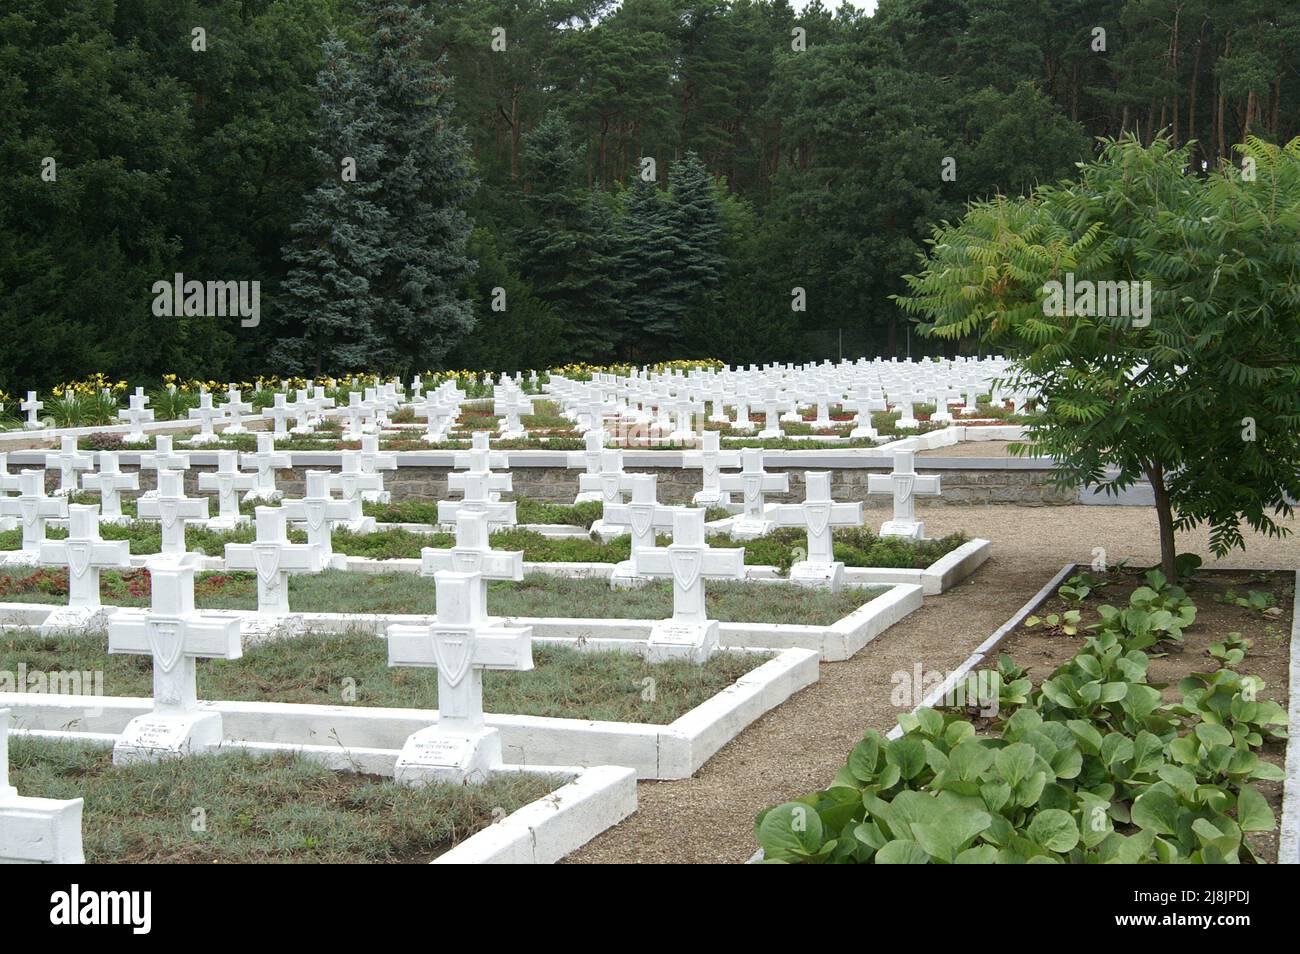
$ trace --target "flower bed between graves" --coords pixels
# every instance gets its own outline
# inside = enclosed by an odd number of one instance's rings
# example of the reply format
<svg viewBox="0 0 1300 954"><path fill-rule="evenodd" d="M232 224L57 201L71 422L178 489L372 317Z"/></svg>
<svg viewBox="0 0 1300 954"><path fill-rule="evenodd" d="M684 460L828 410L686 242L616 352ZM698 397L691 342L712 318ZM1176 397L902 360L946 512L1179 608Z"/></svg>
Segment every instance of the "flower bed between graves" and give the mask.
<svg viewBox="0 0 1300 954"><path fill-rule="evenodd" d="M517 715L666 725L717 694L771 657L741 652L717 653L702 665L679 661L651 664L636 653L587 651L538 643L532 649L535 668L520 672L484 671L484 711ZM389 668L386 641L369 634L302 635L258 644L236 660L199 660L197 666L200 699L330 705L346 703L369 707L437 709L438 681L436 669ZM105 635L48 637L30 633L0 634L0 671L34 674L58 671L103 672L102 692L107 696L146 697L152 693L152 664L147 656L108 654Z"/></svg>
<svg viewBox="0 0 1300 954"><path fill-rule="evenodd" d="M25 795L53 798L84 798L83 843L87 863L426 863L496 821L564 785L566 779L526 773L497 774L479 786L435 785L416 788L375 776L338 772L291 754L252 755L241 752L223 752L114 768L110 750L74 742L15 737L10 740L11 780ZM201 807L205 825L195 830L193 811Z"/></svg>
<svg viewBox="0 0 1300 954"><path fill-rule="evenodd" d="M922 569L967 542L961 533L919 543L898 538L882 538L866 528L840 528L833 532L835 557L849 567L887 567ZM500 550L522 550L526 562L618 563L630 557L630 536L624 535L606 543L584 537L549 537L537 532L516 527L499 530L491 535L491 547ZM332 546L335 553L377 559L418 559L423 547L448 548L454 544L454 534L443 532L426 533L394 527L360 535L341 529L333 531ZM796 528L784 528L754 540L737 541L724 534L709 537L710 546L744 548L746 565L775 566L785 574L806 545L806 532ZM104 540L129 540L132 556L160 552L161 533L157 522L133 521L123 525L102 524L99 532ZM223 557L226 543L251 543L256 533L251 526L228 531L216 531L193 527L186 528L186 549L214 557ZM574 512L573 520L586 519L585 506L534 505L534 516L545 516L543 509ZM0 532L0 551L20 549L21 529ZM68 536L64 528L48 527L45 536L54 541ZM289 530L290 542L301 543L308 541L305 531ZM656 545L668 545L672 537L660 536Z"/></svg>
<svg viewBox="0 0 1300 954"><path fill-rule="evenodd" d="M1005 640L997 666L962 683L966 696L948 709L921 708L899 720L904 734L891 741L871 730L855 748L829 788L760 813L754 833L771 863L1095 863L1272 861L1285 750L1289 616L1294 597L1288 575L1199 574L1182 590L1153 570L1141 577L1123 570L1108 574L1079 573Z"/></svg>

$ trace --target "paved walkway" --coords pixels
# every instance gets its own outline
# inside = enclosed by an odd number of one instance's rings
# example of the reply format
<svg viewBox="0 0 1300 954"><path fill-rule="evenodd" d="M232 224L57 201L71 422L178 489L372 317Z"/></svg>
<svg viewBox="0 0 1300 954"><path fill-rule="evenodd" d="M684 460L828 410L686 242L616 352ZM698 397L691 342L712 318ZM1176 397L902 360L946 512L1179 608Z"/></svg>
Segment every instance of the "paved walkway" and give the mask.
<svg viewBox="0 0 1300 954"><path fill-rule="evenodd" d="M568 858L572 862L628 862L739 863L753 854L752 824L757 811L826 785L867 726L885 732L895 724L900 706L891 705L892 675L920 663L928 670L952 670L1067 562L1092 562L1095 548L1103 548L1110 563L1128 556L1136 565L1152 564L1159 559L1154 510L1130 507L945 507L917 508L932 537L958 530L993 540L993 556L972 578L941 596L927 597L924 606L845 662L823 664L820 680L753 724L690 779L639 784L639 811ZM1248 549L1214 565L1226 567L1300 567L1300 519L1292 519L1289 539L1247 537ZM1205 531L1180 537L1179 548L1209 556Z"/></svg>

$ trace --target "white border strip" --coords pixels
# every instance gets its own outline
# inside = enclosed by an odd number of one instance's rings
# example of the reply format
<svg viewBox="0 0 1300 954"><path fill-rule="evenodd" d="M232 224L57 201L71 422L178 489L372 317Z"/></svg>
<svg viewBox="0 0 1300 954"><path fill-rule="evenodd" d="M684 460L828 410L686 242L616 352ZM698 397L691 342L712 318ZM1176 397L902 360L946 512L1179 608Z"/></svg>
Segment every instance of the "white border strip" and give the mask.
<svg viewBox="0 0 1300 954"><path fill-rule="evenodd" d="M1289 664L1289 722L1282 813L1279 836L1278 864L1300 864L1300 744L1295 744L1300 735L1300 570L1296 570Z"/></svg>
<svg viewBox="0 0 1300 954"><path fill-rule="evenodd" d="M520 765L618 765L633 768L639 778L688 778L749 724L819 678L819 655L810 650L786 649L668 725L511 715L487 715L485 723L500 730L506 763ZM408 735L438 722L436 709L234 701L199 702L200 708L223 715L224 744L253 749L290 747L334 767L388 774ZM53 738L81 739L89 734L110 736L121 732L130 718L153 710L152 699L5 692L0 698L14 711L15 727Z"/></svg>

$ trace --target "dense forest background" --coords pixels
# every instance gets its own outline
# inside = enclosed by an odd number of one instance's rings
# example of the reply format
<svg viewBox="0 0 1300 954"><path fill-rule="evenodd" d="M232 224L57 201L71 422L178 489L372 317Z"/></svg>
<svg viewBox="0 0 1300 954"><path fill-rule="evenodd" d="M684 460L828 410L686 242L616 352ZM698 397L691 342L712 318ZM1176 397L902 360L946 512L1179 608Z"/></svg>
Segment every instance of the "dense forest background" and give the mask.
<svg viewBox="0 0 1300 954"><path fill-rule="evenodd" d="M1197 142L1192 172L1229 160L1247 132L1277 142L1300 132L1300 3L1274 0L881 0L875 16L811 6L798 15L786 0L427 0L429 25L399 39L401 65L373 37L397 0L5 0L0 30L0 390L45 386L98 370L120 377L171 373L217 379L290 371L458 367L527 368L570 362L713 356L734 363L921 352L893 302L934 223L957 217L966 199L1022 191L1070 173L1104 135ZM381 201L340 190L330 146L353 137L359 153L418 149L448 206L421 219L448 244L419 250L444 264L436 303L402 301L402 277L386 274L392 294L354 307L344 281L331 309L302 284L333 215L355 216L355 263L386 252L367 245L366 214L387 215ZM178 272L189 278L262 282L262 324L246 329L232 318L154 318L151 285ZM438 103L392 105L404 96L402 68L420 72ZM192 50L193 28L205 30L206 50ZM56 160L57 179L41 178L46 157Z"/></svg>

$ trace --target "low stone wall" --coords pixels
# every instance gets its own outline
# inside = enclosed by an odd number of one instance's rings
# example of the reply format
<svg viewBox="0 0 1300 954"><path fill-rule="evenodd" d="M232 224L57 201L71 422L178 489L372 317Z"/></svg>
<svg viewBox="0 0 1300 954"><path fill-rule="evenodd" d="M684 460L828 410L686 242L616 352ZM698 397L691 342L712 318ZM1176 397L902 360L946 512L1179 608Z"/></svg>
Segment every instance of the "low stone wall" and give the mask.
<svg viewBox="0 0 1300 954"><path fill-rule="evenodd" d="M961 458L963 466L933 466L928 459L919 458L916 465L920 473L938 473L941 477L942 497L923 499L926 505L1016 504L1030 506L1074 504L1079 502L1078 490L1061 491L1047 482L1050 472L1046 467L979 466L978 458ZM765 495L771 503L803 500L805 470L831 470L833 498L845 501L863 501L866 506L883 509L893 506L889 495L867 495L868 475L889 473L890 463L882 460L877 467L819 467L769 466L768 471L789 473L790 493ZM557 467L512 465L513 496L563 503L571 502L578 491L578 470ZM446 483L451 467L401 466L396 472L384 472L385 486L395 498L452 499ZM659 502L674 504L688 503L701 486L700 470L628 464L628 472L657 474ZM289 497L302 496L307 469L337 469L322 465L307 465L284 469L277 473L277 487ZM186 473L186 494L199 495L198 475L216 470L213 466L195 464ZM141 471L141 491L156 488L154 470ZM47 490L52 491L58 486L58 470L47 470ZM131 473L137 468L123 460L122 471Z"/></svg>

